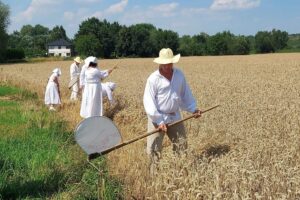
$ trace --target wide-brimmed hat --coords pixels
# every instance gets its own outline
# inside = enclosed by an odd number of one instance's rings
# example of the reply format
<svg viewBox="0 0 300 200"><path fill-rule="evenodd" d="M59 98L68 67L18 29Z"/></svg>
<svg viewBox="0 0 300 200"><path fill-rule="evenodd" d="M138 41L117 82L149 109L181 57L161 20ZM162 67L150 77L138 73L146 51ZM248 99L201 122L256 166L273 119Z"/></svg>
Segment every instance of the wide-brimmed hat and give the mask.
<svg viewBox="0 0 300 200"><path fill-rule="evenodd" d="M159 53L159 57L155 58L153 62L154 62L158 64L163 64L176 63L178 62L180 58L180 54L175 55L174 57L173 52L170 48L164 48L162 49L161 49Z"/></svg>
<svg viewBox="0 0 300 200"><path fill-rule="evenodd" d="M56 73L57 73L60 77L62 73L60 68L56 68L51 72Z"/></svg>
<svg viewBox="0 0 300 200"><path fill-rule="evenodd" d="M80 57L77 57L73 60L77 63L81 63L82 61Z"/></svg>

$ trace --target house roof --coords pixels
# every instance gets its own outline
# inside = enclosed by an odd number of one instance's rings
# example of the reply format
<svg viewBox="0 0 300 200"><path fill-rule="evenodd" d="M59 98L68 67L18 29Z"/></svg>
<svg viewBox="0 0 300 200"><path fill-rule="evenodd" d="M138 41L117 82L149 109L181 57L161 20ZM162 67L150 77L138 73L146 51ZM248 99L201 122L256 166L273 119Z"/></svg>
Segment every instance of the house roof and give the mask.
<svg viewBox="0 0 300 200"><path fill-rule="evenodd" d="M71 46L72 44L64 39L60 39L53 41L49 43L48 42L48 46Z"/></svg>

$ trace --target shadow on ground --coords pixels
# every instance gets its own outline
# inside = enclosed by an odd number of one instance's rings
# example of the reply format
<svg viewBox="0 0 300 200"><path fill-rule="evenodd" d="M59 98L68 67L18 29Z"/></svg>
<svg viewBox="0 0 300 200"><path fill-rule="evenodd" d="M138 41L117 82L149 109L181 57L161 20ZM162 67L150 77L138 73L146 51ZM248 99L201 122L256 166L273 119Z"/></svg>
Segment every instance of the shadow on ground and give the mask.
<svg viewBox="0 0 300 200"><path fill-rule="evenodd" d="M21 179L6 182L4 186L5 187L0 188L0 198L7 199L24 199L29 197L32 198L43 198L48 197L62 189L63 185L64 173L56 170L51 174L50 174L46 180L43 178L36 180L25 181Z"/></svg>
<svg viewBox="0 0 300 200"><path fill-rule="evenodd" d="M221 157L221 156L225 155L230 152L230 146L225 144L214 144L216 145L209 146L204 149L201 154L196 156L196 159L197 161L202 160L207 160L209 162L213 159Z"/></svg>

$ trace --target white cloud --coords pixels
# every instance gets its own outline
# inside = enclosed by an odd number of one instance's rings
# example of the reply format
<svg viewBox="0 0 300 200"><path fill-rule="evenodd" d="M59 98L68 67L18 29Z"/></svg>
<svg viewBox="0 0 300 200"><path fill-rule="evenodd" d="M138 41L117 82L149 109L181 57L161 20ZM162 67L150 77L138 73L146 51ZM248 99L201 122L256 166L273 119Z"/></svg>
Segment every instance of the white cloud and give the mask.
<svg viewBox="0 0 300 200"><path fill-rule="evenodd" d="M34 16L44 12L49 11L49 8L60 4L63 1L57 0L32 0L28 8L24 11L18 14L14 19L17 21L31 21Z"/></svg>
<svg viewBox="0 0 300 200"><path fill-rule="evenodd" d="M84 17L85 19L93 17L101 19L105 18L104 17L104 13L100 11L98 11L89 16L86 16Z"/></svg>
<svg viewBox="0 0 300 200"><path fill-rule="evenodd" d="M65 12L64 13L64 19L69 20L67 21L71 21L75 18L75 14L72 12L67 11Z"/></svg>
<svg viewBox="0 0 300 200"><path fill-rule="evenodd" d="M210 9L204 8L185 8L181 10L181 14L185 16L191 16L201 14L207 14L212 11L208 10Z"/></svg>
<svg viewBox="0 0 300 200"><path fill-rule="evenodd" d="M152 12L156 15L162 14L162 16L167 17L172 16L176 13L174 13L179 4L177 3L171 3L169 4L162 4L155 6L150 7L150 12Z"/></svg>
<svg viewBox="0 0 300 200"><path fill-rule="evenodd" d="M89 17L85 17L87 14L89 10L86 8L80 8L74 11L65 11L64 14L64 20L68 21L69 24L72 21L77 21L84 20Z"/></svg>
<svg viewBox="0 0 300 200"><path fill-rule="evenodd" d="M260 5L260 0L214 0L213 4L209 7L213 10L223 10L240 9L247 9L257 7Z"/></svg>
<svg viewBox="0 0 300 200"><path fill-rule="evenodd" d="M102 1L100 0L77 0L74 2L79 3L84 3L82 4L91 3L98 3Z"/></svg>
<svg viewBox="0 0 300 200"><path fill-rule="evenodd" d="M82 19L84 19L84 20L88 18L95 17L101 19L102 19L108 16L108 17L114 14L121 13L123 12L126 7L128 3L128 0L121 0L119 3L113 4L106 9L102 11L97 11L92 14L83 16Z"/></svg>
<svg viewBox="0 0 300 200"><path fill-rule="evenodd" d="M123 12L126 7L128 3L128 0L120 0L122 1L116 4L111 5L108 9L106 9L105 13L109 14L113 14Z"/></svg>

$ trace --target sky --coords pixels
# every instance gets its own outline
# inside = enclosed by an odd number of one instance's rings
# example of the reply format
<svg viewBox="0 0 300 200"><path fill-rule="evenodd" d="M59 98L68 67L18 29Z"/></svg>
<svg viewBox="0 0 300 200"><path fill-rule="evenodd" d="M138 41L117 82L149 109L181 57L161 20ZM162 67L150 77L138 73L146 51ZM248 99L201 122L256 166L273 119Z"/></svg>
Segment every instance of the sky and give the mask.
<svg viewBox="0 0 300 200"><path fill-rule="evenodd" d="M20 31L23 25L31 24L32 25L40 24L51 29L56 25L62 25L66 31L68 37L73 38L79 28L80 23L89 18L95 17L101 20L105 19L110 22L118 22L119 24L128 26L133 24L142 23L152 23L155 27L177 32L180 36L185 35L195 35L204 32L210 35L224 31L229 31L236 35L254 35L259 31L269 31L274 28L291 33L300 33L300 0L159 0L60 0L0 0L3 3L9 6L10 10L10 24L7 32Z"/></svg>

